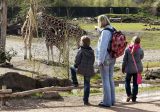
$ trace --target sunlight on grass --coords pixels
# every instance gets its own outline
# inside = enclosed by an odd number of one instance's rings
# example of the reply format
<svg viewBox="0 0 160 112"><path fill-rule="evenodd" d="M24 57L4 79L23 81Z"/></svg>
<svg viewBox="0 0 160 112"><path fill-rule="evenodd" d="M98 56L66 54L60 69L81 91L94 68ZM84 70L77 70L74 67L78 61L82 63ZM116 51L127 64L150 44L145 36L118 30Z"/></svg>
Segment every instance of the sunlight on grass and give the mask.
<svg viewBox="0 0 160 112"><path fill-rule="evenodd" d="M148 68L146 67L150 68L155 67L160 67L160 62L156 61L157 62L144 62L143 64L144 68Z"/></svg>
<svg viewBox="0 0 160 112"><path fill-rule="evenodd" d="M155 49L160 49L160 32L158 31L143 31L142 29L146 27L142 24L144 23L121 23L123 24L119 23L113 23L112 25L117 29L119 30L132 32L134 33L127 33L126 35L128 43L130 43L131 39L133 36L138 34L140 35L142 39L141 40L141 45L143 48L144 49L148 49L146 50L150 49L154 50ZM98 24L93 24L93 23L91 24L81 24L81 27L85 29L86 30L94 30L94 26ZM91 46L96 46L97 44L98 38L96 38L92 40ZM160 26L156 26L155 27L159 27L160 29ZM151 26L153 27L155 26L153 26ZM137 32L139 33L136 33Z"/></svg>
<svg viewBox="0 0 160 112"><path fill-rule="evenodd" d="M83 97L83 89L75 89L77 90L73 90L72 92L60 92L60 95L63 96L78 96ZM160 86L152 86L148 87L139 87L139 93L147 92L154 91L159 91L160 90ZM97 89L95 88L91 88L90 93L91 96L95 95L99 95L103 94L102 89L102 88ZM116 94L121 94L121 93L125 94L125 88L123 87L116 87L115 90Z"/></svg>
<svg viewBox="0 0 160 112"><path fill-rule="evenodd" d="M131 31L143 30L141 29L145 28L142 23L112 23L112 27L113 25L116 29L120 30Z"/></svg>
<svg viewBox="0 0 160 112"><path fill-rule="evenodd" d="M131 31L141 31L145 28L150 28L148 26L144 26L144 23L112 23L110 24L118 30ZM97 26L97 23L80 23L80 25L83 29L88 30L94 30L94 26ZM160 28L160 26L154 25L151 26L153 27Z"/></svg>

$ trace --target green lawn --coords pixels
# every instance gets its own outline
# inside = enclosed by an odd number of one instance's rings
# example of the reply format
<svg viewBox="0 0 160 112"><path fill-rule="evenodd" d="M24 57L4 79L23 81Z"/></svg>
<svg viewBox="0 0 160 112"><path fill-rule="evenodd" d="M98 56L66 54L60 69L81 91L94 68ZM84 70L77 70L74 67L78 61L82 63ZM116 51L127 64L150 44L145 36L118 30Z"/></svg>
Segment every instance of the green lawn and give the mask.
<svg viewBox="0 0 160 112"><path fill-rule="evenodd" d="M144 24L142 23L112 23L112 26L116 28L118 30L133 31L141 31L145 28L149 28L149 26L144 26ZM96 26L98 25L95 23L80 23L80 26L84 29L89 30L93 30L95 25ZM156 25L152 25L152 27L159 28L160 28L160 26Z"/></svg>
<svg viewBox="0 0 160 112"><path fill-rule="evenodd" d="M116 29L120 30L131 31L138 31L143 29L146 28L142 23L112 23L112 27L113 25Z"/></svg>
<svg viewBox="0 0 160 112"><path fill-rule="evenodd" d="M131 39L131 37L133 37L135 35L139 34L142 38L141 44L144 49L160 49L160 31L143 31L144 28L150 28L143 25L145 24L141 23L112 23L112 27L113 26L117 29L123 31L130 32L132 32L128 34L128 33L126 34L127 40L129 43ZM84 24L80 24L81 27L86 30L93 30L94 28L94 26L98 25L96 24L86 24L82 23ZM97 40L93 40L92 42L92 46L93 45L97 43ZM160 28L160 26L151 26L153 27Z"/></svg>

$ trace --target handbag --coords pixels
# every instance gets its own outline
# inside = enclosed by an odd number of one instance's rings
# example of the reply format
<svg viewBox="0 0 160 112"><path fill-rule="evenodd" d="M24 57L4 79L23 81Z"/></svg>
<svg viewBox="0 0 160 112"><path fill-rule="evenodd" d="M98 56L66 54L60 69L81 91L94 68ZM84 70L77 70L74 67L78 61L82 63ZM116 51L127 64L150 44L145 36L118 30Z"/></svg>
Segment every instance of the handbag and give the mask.
<svg viewBox="0 0 160 112"><path fill-rule="evenodd" d="M138 72L137 64L136 63L135 59L133 55L133 53L130 54L132 54L132 58L134 62L135 67L137 72L137 84L142 84L142 76L140 72Z"/></svg>

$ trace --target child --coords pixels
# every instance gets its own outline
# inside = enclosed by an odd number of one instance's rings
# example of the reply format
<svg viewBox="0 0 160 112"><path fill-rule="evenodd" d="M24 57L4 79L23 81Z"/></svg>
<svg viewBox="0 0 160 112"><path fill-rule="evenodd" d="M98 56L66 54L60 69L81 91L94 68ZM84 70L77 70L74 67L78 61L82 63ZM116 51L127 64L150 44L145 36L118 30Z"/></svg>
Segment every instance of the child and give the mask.
<svg viewBox="0 0 160 112"><path fill-rule="evenodd" d="M125 83L125 87L127 96L128 96L126 101L129 102L131 98L132 100L132 102L136 102L136 100L138 92L137 76L137 72L136 67L133 60L132 55L133 55L138 69L138 73L139 72L141 73L143 70L143 66L141 60L143 59L144 55L143 50L140 45L140 37L138 36L134 36L132 40L132 42L129 46L125 51L125 54L123 59L122 68L122 72L125 73L126 73ZM131 93L131 89L130 85L131 79L133 76L133 88Z"/></svg>
<svg viewBox="0 0 160 112"><path fill-rule="evenodd" d="M80 47L75 59L75 63L73 67L69 68L71 69L71 77L73 85L76 87L78 86L78 83L76 74L76 70L77 68L77 73L78 73L84 76L84 95L83 97L84 105L89 105L89 101L88 100L90 92L90 79L92 75L93 77L94 73L94 67L93 67L95 59L94 52L90 46L90 38L87 36L82 36L80 42Z"/></svg>

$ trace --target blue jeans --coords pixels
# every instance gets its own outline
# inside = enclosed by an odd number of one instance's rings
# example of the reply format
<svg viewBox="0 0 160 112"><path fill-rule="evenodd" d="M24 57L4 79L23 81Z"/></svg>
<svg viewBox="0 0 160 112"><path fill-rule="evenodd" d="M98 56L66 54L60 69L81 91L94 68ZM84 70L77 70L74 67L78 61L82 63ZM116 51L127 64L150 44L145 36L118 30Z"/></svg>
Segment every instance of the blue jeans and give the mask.
<svg viewBox="0 0 160 112"><path fill-rule="evenodd" d="M103 99L102 101L103 105L107 106L111 106L115 104L115 87L113 77L114 68L115 60L111 61L108 65L104 66L102 66L100 67L100 71L102 79L103 87Z"/></svg>
<svg viewBox="0 0 160 112"><path fill-rule="evenodd" d="M125 83L125 85L126 93L128 97L132 95L132 99L136 99L137 93L138 95L138 90L137 77L137 73L133 73L135 74L126 74ZM130 86L131 79L133 76L133 84L132 93L131 90L131 84Z"/></svg>
<svg viewBox="0 0 160 112"><path fill-rule="evenodd" d="M83 100L86 104L88 102L90 91L90 77L89 77L85 75L84 76L84 93ZM70 68L71 72L71 76L72 82L74 85L78 85L77 75L76 71L77 70L73 67Z"/></svg>
<svg viewBox="0 0 160 112"><path fill-rule="evenodd" d="M70 67L71 75L72 84L74 85L78 85L78 82L76 72L76 68L72 67Z"/></svg>

